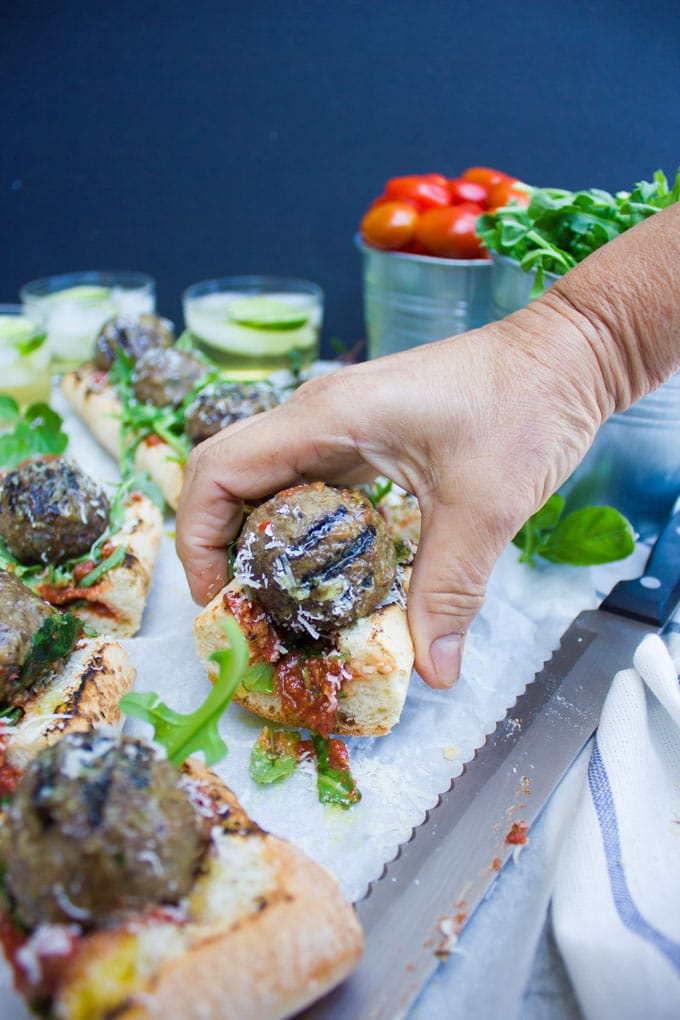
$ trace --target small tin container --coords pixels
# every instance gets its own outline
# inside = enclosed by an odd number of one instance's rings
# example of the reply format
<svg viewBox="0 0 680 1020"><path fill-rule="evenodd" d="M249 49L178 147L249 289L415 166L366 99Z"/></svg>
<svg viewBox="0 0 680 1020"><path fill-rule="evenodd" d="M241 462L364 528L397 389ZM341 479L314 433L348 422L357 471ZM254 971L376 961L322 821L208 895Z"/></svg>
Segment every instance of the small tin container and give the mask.
<svg viewBox="0 0 680 1020"><path fill-rule="evenodd" d="M489 303L492 265L489 259L466 260L432 257L380 250L369 246L357 235L354 241L362 256L364 313L368 358L375 358L457 334L482 325L489 320Z"/></svg>

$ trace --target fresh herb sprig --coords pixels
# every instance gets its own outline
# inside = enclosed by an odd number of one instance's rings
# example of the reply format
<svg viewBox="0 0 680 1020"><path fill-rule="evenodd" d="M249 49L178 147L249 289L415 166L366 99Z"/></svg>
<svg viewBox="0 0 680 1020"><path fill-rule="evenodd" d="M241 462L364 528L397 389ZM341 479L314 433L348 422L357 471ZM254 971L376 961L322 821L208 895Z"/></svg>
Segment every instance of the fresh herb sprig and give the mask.
<svg viewBox="0 0 680 1020"><path fill-rule="evenodd" d="M251 778L261 786L281 781L292 774L301 759L302 741L299 733L293 730L277 729L270 726L264 726L251 752L249 771ZM313 752L305 750L303 757L315 757L317 768L317 790L319 801L348 809L361 800L361 794L349 768L331 765L331 741L312 732L311 741ZM346 747L343 754L346 758Z"/></svg>
<svg viewBox="0 0 680 1020"><path fill-rule="evenodd" d="M165 748L169 761L178 768L191 754L202 752L207 765L215 764L228 754L228 749L218 730L219 721L232 699L247 668L249 657L248 643L234 619L226 618L222 624L228 644L227 648L213 652L210 659L218 664L218 677L202 705L193 712L186 714L178 713L162 701L157 693L151 692L127 693L120 701L120 708L124 713L139 718L153 726L155 740Z"/></svg>
<svg viewBox="0 0 680 1020"><path fill-rule="evenodd" d="M23 664L21 674L22 684L28 686L37 682L51 669L54 664L67 656L72 650L83 628L82 622L75 616L70 613L55 612L46 618L33 636L28 654Z"/></svg>
<svg viewBox="0 0 680 1020"><path fill-rule="evenodd" d="M526 272L535 271L535 283L531 297L543 291L546 273L561 275L607 242L658 211L680 200L680 167L671 188L662 170L655 171L652 181L641 181L629 192L611 193L595 188L574 192L562 189L525 187L531 198L528 208L513 204L481 216L477 223L477 232L488 249L517 260Z"/></svg>
<svg viewBox="0 0 680 1020"><path fill-rule="evenodd" d="M121 451L119 462L121 476L125 479L133 477L135 472L134 461L136 450L140 443L154 434L164 441L173 451L175 460L183 464L191 451L191 443L184 430L186 409L201 389L220 378L218 370L207 362L205 374L196 384L178 407L159 407L138 401L135 395L133 382L134 362L127 353L119 348L110 372L110 379L118 395L121 405L120 427ZM188 339L182 343L182 349L188 349Z"/></svg>
<svg viewBox="0 0 680 1020"><path fill-rule="evenodd" d="M59 455L64 452L68 444L68 436L62 429L63 419L48 404L41 402L32 404L22 413L16 401L7 395L0 395L0 469L11 470L22 462L34 456Z"/></svg>
<svg viewBox="0 0 680 1020"><path fill-rule="evenodd" d="M620 560L631 554L635 547L634 533L631 525L616 509L606 506L594 506L578 509L564 516L565 498L556 492L525 524L512 541L521 551L520 561L533 565L537 556L551 562L581 566L591 566Z"/></svg>

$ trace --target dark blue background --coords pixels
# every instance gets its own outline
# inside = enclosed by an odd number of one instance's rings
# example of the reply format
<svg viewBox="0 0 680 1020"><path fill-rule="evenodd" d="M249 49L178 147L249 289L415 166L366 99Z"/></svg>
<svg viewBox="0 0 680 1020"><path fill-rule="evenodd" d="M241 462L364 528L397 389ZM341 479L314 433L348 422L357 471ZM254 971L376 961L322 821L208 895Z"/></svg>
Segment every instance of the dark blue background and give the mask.
<svg viewBox="0 0 680 1020"><path fill-rule="evenodd" d="M279 273L316 279L327 291L325 339L335 336L351 346L362 334L360 262L351 240L363 210L391 174L436 171L453 176L472 163L496 166L536 184L621 189L661 168L670 176L680 162L680 4L677 0L637 6L618 0L534 4L429 0L383 2L276 0L228 3L217 0L118 0L106 5L76 0L4 3L0 21L0 300L13 301L21 284L36 276L87 268L127 268L145 271L157 278L160 310L181 323L180 291L196 280L226 274Z"/></svg>

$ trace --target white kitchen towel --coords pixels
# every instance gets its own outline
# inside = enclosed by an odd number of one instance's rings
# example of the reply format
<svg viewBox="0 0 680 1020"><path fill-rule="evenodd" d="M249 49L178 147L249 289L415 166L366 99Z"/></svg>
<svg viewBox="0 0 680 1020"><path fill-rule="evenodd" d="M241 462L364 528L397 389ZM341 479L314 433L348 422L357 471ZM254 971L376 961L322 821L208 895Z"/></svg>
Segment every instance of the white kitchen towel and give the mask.
<svg viewBox="0 0 680 1020"><path fill-rule="evenodd" d="M633 667L615 676L592 748L586 784L558 860L552 904L552 917L555 936L586 1020L668 1020L680 1018L680 691L677 666L664 642L656 635L645 638L635 653Z"/></svg>

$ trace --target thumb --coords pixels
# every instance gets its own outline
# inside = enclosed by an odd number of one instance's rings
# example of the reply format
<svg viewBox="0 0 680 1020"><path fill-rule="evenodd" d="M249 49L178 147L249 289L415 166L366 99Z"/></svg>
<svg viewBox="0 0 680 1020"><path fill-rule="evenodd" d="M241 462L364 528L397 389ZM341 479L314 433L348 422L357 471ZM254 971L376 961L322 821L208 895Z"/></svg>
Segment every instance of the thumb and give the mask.
<svg viewBox="0 0 680 1020"><path fill-rule="evenodd" d="M408 620L415 647L415 668L429 686L437 688L450 687L459 677L464 639L470 625L482 606L490 572L505 543L500 537L497 543L493 541L493 528L490 532L470 508L437 502L431 509L422 506L422 531L408 594Z"/></svg>

